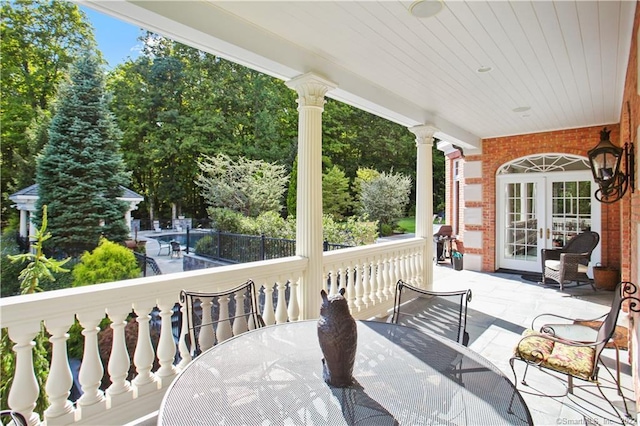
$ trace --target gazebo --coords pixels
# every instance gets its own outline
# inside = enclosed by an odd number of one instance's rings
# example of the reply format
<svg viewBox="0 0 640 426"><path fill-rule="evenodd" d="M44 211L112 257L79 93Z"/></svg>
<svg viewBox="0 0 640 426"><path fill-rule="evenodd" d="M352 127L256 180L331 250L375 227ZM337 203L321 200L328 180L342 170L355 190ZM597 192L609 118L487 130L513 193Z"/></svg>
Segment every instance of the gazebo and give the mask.
<svg viewBox="0 0 640 426"><path fill-rule="evenodd" d="M20 212L20 225L19 232L20 236L26 238L35 234L35 230L34 225L31 221L31 216L32 212L36 211L36 202L38 198L38 184L35 184L20 190L13 194L8 198L16 204L12 205ZM129 203L129 208L125 214L125 221L130 231L132 230L131 223L131 212L137 209L137 205L145 199L142 196L131 190L121 185L122 191L122 196L118 198Z"/></svg>

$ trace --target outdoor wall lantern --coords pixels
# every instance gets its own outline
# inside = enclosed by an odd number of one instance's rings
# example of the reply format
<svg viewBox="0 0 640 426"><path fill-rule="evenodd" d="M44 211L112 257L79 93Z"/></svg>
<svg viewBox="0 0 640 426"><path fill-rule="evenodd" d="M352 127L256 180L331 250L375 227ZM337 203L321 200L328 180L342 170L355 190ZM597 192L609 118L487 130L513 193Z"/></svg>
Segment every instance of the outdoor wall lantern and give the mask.
<svg viewBox="0 0 640 426"><path fill-rule="evenodd" d="M599 187L595 194L596 199L603 203L612 203L621 199L624 195L630 186L633 193L635 186L635 177L634 173L635 165L634 147L633 143L625 143L624 148L617 147L611 143L609 139L610 132L606 127L600 132L601 140L595 147L588 152L589 161L594 180ZM623 173L620 168L624 156L625 170Z"/></svg>

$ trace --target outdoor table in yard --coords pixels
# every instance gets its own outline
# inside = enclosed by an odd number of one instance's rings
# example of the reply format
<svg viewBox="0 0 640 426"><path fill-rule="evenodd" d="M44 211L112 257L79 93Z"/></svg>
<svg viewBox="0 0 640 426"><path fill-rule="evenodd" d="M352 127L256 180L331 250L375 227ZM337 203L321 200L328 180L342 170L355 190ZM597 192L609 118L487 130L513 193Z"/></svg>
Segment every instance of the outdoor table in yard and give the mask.
<svg viewBox="0 0 640 426"><path fill-rule="evenodd" d="M318 341L316 321L302 321L260 328L223 342L196 358L173 382L163 399L158 418L158 425L224 424L229 425L345 425L492 424L533 424L528 408L511 381L485 358L463 346L418 329L380 322L358 321L358 345L354 370L355 385L348 388L332 388L322 378L321 352Z"/></svg>

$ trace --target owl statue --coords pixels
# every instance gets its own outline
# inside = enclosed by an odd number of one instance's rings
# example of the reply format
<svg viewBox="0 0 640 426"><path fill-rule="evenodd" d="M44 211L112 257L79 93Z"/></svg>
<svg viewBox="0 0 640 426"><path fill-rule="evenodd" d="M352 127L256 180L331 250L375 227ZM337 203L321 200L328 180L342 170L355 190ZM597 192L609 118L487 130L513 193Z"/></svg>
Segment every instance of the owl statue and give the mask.
<svg viewBox="0 0 640 426"><path fill-rule="evenodd" d="M350 312L347 301L344 297L345 289L341 288L338 295L329 297L325 291L321 290L322 301L317 328L320 347L324 356L322 360L323 366L323 377L326 383L335 387L349 387L353 382L353 369L355 360L357 341L357 332L356 323Z"/></svg>

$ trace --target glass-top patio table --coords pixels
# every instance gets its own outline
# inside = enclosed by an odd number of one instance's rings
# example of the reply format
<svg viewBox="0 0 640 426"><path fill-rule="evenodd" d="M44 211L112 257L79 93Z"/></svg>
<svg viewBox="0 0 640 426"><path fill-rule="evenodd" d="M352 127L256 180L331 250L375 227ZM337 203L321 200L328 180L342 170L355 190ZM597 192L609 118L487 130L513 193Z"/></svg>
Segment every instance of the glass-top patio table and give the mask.
<svg viewBox="0 0 640 426"><path fill-rule="evenodd" d="M301 321L266 327L245 333L222 343L203 353L182 371L169 388L162 402L158 417L158 425L428 425L449 424L466 425L533 424L529 410L510 380L486 359L466 347L421 330L382 322L358 321L358 345L354 371L355 385L349 388L332 388L322 380L322 354L318 342L316 321Z"/></svg>

